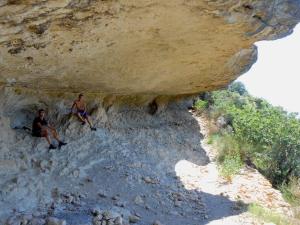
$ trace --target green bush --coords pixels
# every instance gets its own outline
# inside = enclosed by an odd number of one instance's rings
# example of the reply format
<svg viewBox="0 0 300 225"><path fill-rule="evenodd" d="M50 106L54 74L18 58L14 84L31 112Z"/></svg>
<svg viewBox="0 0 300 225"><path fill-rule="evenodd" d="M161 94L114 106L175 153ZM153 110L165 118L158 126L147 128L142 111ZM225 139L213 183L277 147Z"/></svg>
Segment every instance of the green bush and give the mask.
<svg viewBox="0 0 300 225"><path fill-rule="evenodd" d="M229 156L225 156L223 161L222 162L220 171L222 176L229 180L230 180L232 176L237 174L239 172L243 165L243 163L239 155L227 155Z"/></svg>
<svg viewBox="0 0 300 225"><path fill-rule="evenodd" d="M207 144L211 145L217 142L217 141L220 137L221 136L217 133L216 133L209 135L207 139Z"/></svg>
<svg viewBox="0 0 300 225"><path fill-rule="evenodd" d="M243 165L243 161L242 158L243 156L242 151L240 145L233 135L224 133L226 134L217 134L211 135L209 139L208 140L209 143L214 144L214 145L218 150L218 157L217 159L221 175L226 178L226 179L231 180L232 176L233 176L239 172Z"/></svg>
<svg viewBox="0 0 300 225"><path fill-rule="evenodd" d="M282 192L284 199L290 203L292 205L300 205L300 186L299 179L295 178L291 178L289 184L282 184L280 188L281 193Z"/></svg>
<svg viewBox="0 0 300 225"><path fill-rule="evenodd" d="M240 94L241 95L243 95L248 94L248 93L245 86L242 82L233 82L233 83L229 85L228 90L232 92L236 92Z"/></svg>
<svg viewBox="0 0 300 225"><path fill-rule="evenodd" d="M241 84L236 84L230 86L227 90L215 91L209 94L211 100L209 102L210 104L208 108L206 101L199 101L197 104L200 109L209 108L209 113L212 119L216 119L221 115L227 118L231 118L231 125L233 129L233 134L223 134L224 138L219 138L220 153L221 163L225 161L225 157L228 162L228 168L224 169L227 171L233 171L234 166L239 164L239 160L250 159L260 171L264 173L271 181L275 185L280 186L281 184L288 183L292 177L300 177L300 122L295 113L287 113L282 108L273 106L263 99L260 99L250 96Z"/></svg>
<svg viewBox="0 0 300 225"><path fill-rule="evenodd" d="M205 109L207 108L208 104L208 102L204 100L199 99L199 100L196 101L194 105L195 109L201 112Z"/></svg>

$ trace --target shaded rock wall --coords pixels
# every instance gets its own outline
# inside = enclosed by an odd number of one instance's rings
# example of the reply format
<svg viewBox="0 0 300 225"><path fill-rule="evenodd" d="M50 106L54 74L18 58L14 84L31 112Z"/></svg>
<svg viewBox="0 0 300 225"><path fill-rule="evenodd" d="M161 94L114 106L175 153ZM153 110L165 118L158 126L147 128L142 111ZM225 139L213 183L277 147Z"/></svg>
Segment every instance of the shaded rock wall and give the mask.
<svg viewBox="0 0 300 225"><path fill-rule="evenodd" d="M129 106L119 99L109 106L105 107L107 100L99 96L87 97L92 119L97 127L97 132L92 132L87 125L83 126L75 117L69 117L66 113L74 96L61 96L37 95L27 92L19 92L12 88L6 88L0 92L0 125L4 125L0 130L0 224L16 224L19 215L37 215L41 219L53 216L66 219L70 225L91 224L92 215L90 210L94 208L121 210L123 215L125 211L131 214L138 213L142 218L140 224L151 224L155 219L164 220L168 224L182 224L188 219L188 224L199 224L199 219L204 220L205 211L201 201L192 203L192 197L198 199L205 197L206 193L185 190L177 176L174 169L179 160L188 160L199 165L207 165L208 159L200 144L202 137L199 132L199 124L186 109L186 103L174 102L167 104L159 104L158 110L153 116L149 113L147 104L143 106ZM12 127L30 126L35 112L40 106L47 110L48 118L58 129L62 139L69 143L61 149L48 151L48 146L45 140L31 137L30 133L21 129L12 129ZM182 209L174 206L173 193L181 192L188 197L182 204ZM210 196L221 201L230 201L224 197ZM137 197L142 198L144 202L140 203L135 201ZM12 223L4 223L10 216ZM184 213L186 218L179 214ZM45 223L36 223L40 225Z"/></svg>
<svg viewBox="0 0 300 225"><path fill-rule="evenodd" d="M289 34L300 18L300 3L296 0L219 0L215 1L175 0L118 0L99 1L93 0L46 0L42 1L30 0L5 0L0 2L0 84L11 85L49 91L92 92L108 95L179 95L215 89L226 85L248 69L256 60L257 51L253 44L256 40L275 39Z"/></svg>

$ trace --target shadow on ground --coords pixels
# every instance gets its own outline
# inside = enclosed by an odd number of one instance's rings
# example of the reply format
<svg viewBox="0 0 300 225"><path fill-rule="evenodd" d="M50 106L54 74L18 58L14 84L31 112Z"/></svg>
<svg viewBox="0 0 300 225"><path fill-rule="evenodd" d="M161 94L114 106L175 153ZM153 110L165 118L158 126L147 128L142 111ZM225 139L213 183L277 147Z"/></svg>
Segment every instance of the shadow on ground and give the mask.
<svg viewBox="0 0 300 225"><path fill-rule="evenodd" d="M86 127L81 126L76 120L68 121L60 131L69 144L60 150L48 151L44 140L37 140L36 145L30 136L23 131L16 131L16 140L7 146L8 151L1 147L0 157L1 163L5 160L7 164L0 173L0 217L3 221L8 217L34 213L40 218L45 218L52 216L66 220L68 224L77 225L91 224L92 218L91 209L96 208L117 212L128 218L131 215L137 215L140 219L136 224L149 225L158 219L162 224L175 225L193 225L208 224L209 222L241 213L241 210L232 210L236 203L223 196L206 193L198 189L187 190L173 168L183 159L199 166L206 166L210 161L201 145L202 136L200 132L200 126L193 116L185 109L171 106L167 109L153 115L148 114L143 108L124 108L116 110L112 107L107 111L100 110L93 116L98 128L97 132L92 132Z"/></svg>

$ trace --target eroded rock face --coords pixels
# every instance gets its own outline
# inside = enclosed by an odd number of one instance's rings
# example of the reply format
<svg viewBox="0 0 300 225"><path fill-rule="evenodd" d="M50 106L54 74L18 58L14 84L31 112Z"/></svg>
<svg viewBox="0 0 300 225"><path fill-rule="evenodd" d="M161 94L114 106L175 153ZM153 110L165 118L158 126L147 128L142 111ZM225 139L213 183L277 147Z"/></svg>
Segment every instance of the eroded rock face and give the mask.
<svg viewBox="0 0 300 225"><path fill-rule="evenodd" d="M110 94L133 95L149 94L154 95L178 95L214 89L226 85L251 66L256 59L257 51L253 44L256 40L273 39L289 34L300 18L300 2L296 0L209 0L198 1L194 0L101 0L42 0L5 0L0 2L0 82L5 85L11 85L55 91L80 91Z"/></svg>
<svg viewBox="0 0 300 225"><path fill-rule="evenodd" d="M56 98L43 95L20 94L11 89L0 90L0 174L0 225L22 224L43 225L65 224L65 219L68 225L129 224L129 221L142 225L152 224L154 220L159 220L167 224L177 225L188 224L193 225L195 221L203 220L204 207L200 204L202 195L199 191L188 191L183 187L174 170L175 165L182 159L188 160L198 165L204 165L208 164L208 158L201 146L200 126L187 110L181 110L183 102L173 102L168 104L165 110L160 109L153 115L149 113L146 106L131 107L120 105L118 101L109 107L105 107L104 99L98 98L88 102L89 114L98 131L91 131L88 125L82 125L77 118L66 113L72 102L72 98ZM40 107L47 108L47 119L58 129L61 139L68 143L64 148L49 151L47 142L41 138L32 137L30 131L21 128L24 126L31 127L35 112ZM173 192L179 192L185 195L186 199L181 201L181 207L174 206ZM199 198L199 202L189 202L194 198ZM53 139L53 145L58 144ZM136 201L138 195L140 199Z"/></svg>

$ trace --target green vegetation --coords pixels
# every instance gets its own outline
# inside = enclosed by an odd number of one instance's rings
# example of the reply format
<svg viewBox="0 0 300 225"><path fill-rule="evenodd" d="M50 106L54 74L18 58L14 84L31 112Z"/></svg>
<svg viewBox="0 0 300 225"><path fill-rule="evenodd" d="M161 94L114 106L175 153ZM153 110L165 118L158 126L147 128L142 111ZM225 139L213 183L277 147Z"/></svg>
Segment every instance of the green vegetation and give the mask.
<svg viewBox="0 0 300 225"><path fill-rule="evenodd" d="M208 142L210 144L214 144L219 147L218 148L218 157L217 159L220 166L220 171L222 176L229 180L231 179L231 177L239 172L243 165L243 162L241 157L240 156L240 148L239 144L232 136L227 133L222 133L224 134L215 134L210 136Z"/></svg>
<svg viewBox="0 0 300 225"><path fill-rule="evenodd" d="M273 106L264 100L253 97L248 94L243 84L237 82L230 85L228 89L224 90L207 93L203 99L197 101L195 107L197 109L207 108L208 114L213 121L217 121L221 116L226 123L222 129L219 129L219 137L215 136L216 142L220 149L219 162L224 165L225 175L229 172L235 173L241 162L246 161L251 161L265 176L269 178L274 185L279 187L284 184L288 184L293 177L299 178L300 172L300 122L295 113L287 113L282 108Z"/></svg>
<svg viewBox="0 0 300 225"><path fill-rule="evenodd" d="M196 101L194 105L195 109L199 112L203 112L207 107L208 105L207 101L205 101L200 99Z"/></svg>
<svg viewBox="0 0 300 225"><path fill-rule="evenodd" d="M222 161L223 165L221 168L221 175L230 180L232 175L237 174L241 168L243 164L239 156L237 155L235 156L225 156L223 162Z"/></svg>
<svg viewBox="0 0 300 225"><path fill-rule="evenodd" d="M204 94L201 99L196 102L195 108L200 112L204 111L215 124L207 143L216 145L218 150L218 161L221 174L225 177L230 180L232 175L237 173L246 161L255 167L271 181L274 186L281 190L285 199L293 205L300 205L300 121L297 117L297 113L289 113L278 107L274 107L265 100L253 97L246 90L243 84L239 82L235 82L225 90L216 91ZM219 120L222 124L217 124Z"/></svg>
<svg viewBox="0 0 300 225"><path fill-rule="evenodd" d="M257 204L250 204L248 207L248 211L258 218L259 219L265 222L272 223L278 225L290 225L292 224L288 219L281 215L270 210L266 209L261 206Z"/></svg>
<svg viewBox="0 0 300 225"><path fill-rule="evenodd" d="M296 178L292 178L289 183L290 184L282 184L280 187L280 191L282 192L283 196L287 202L294 206L299 206L300 204L300 187L299 180Z"/></svg>

